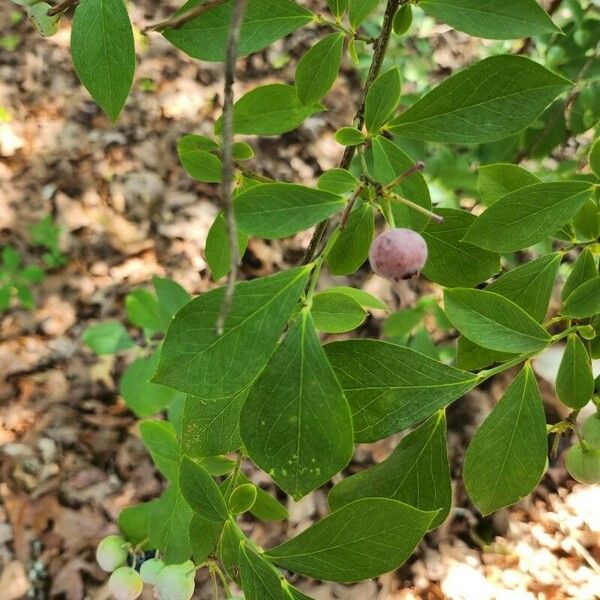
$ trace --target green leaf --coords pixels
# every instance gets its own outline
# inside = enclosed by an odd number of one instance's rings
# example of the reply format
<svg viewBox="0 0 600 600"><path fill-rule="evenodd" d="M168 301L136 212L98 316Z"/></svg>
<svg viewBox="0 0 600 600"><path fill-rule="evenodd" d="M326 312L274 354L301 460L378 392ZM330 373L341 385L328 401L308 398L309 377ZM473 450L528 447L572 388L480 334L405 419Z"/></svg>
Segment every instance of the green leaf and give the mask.
<svg viewBox="0 0 600 600"><path fill-rule="evenodd" d="M179 475L179 467L182 455L182 450L173 427L169 422L147 420L140 423L140 433L143 441L150 453L153 461L159 471L170 481L175 481Z"/></svg>
<svg viewBox="0 0 600 600"><path fill-rule="evenodd" d="M257 497L257 489L255 485L250 483L239 485L235 490L234 490L229 500L229 512L234 515L238 515L248 511L251 509L255 502Z"/></svg>
<svg viewBox="0 0 600 600"><path fill-rule="evenodd" d="M254 151L252 147L248 143L244 142L235 142L233 146L233 156L235 160L243 161L248 160L254 157Z"/></svg>
<svg viewBox="0 0 600 600"><path fill-rule="evenodd" d="M550 335L530 316L520 307L504 297L492 292L463 288L446 289L444 296L445 310L448 318L458 331L473 342L489 349L503 352L526 353L535 352L544 348L550 341Z"/></svg>
<svg viewBox="0 0 600 600"><path fill-rule="evenodd" d="M159 501L156 499L151 501L128 507L123 508L120 512L118 518L118 526L126 540L135 546L141 543L148 539L149 525L153 513ZM143 547L148 549L148 540Z"/></svg>
<svg viewBox="0 0 600 600"><path fill-rule="evenodd" d="M312 21L313 14L292 0L249 0L245 14L241 31L238 55L242 56L257 52ZM224 60L228 34L231 21L231 2L229 1L206 12L186 23L174 29L167 29L162 33L170 42L190 56L201 60L219 62ZM200 0L190 0L177 13L182 14L198 6Z"/></svg>
<svg viewBox="0 0 600 600"><path fill-rule="evenodd" d="M220 150L219 144L214 140L206 136L194 134L187 134L180 138L177 143L177 150L179 155L184 155L196 151L201 151L212 152Z"/></svg>
<svg viewBox="0 0 600 600"><path fill-rule="evenodd" d="M454 144L490 142L506 138L522 130L535 120L554 99L572 84L568 80L558 76L536 63L524 57L511 55L500 55L485 59L453 75L428 93L389 123L388 129L393 133L402 137Z"/></svg>
<svg viewBox="0 0 600 600"><path fill-rule="evenodd" d="M561 182L539 183L522 188L510 193L497 201L478 217L466 233L464 240L482 248L498 252L510 252L526 248L545 239L570 220L589 198L591 189L587 182Z"/></svg>
<svg viewBox="0 0 600 600"><path fill-rule="evenodd" d="M29 286L21 283L14 283L14 286L17 292L17 296L25 309L32 310L35 304L32 290Z"/></svg>
<svg viewBox="0 0 600 600"><path fill-rule="evenodd" d="M182 495L176 478L159 499L153 509L149 523L148 534L152 547L160 550L164 561L168 564L179 564L186 561L190 557L192 550L190 539L190 528L193 512Z"/></svg>
<svg viewBox="0 0 600 600"><path fill-rule="evenodd" d="M336 286L321 293L343 293L350 296L359 302L364 307L380 310L389 311L388 307L380 300L372 295L362 290L346 286Z"/></svg>
<svg viewBox="0 0 600 600"><path fill-rule="evenodd" d="M477 431L466 453L463 475L468 494L482 514L487 514L518 501L533 491L545 470L547 454L547 440L545 416L541 397L531 367L526 366L506 391L503 397Z"/></svg>
<svg viewBox="0 0 600 600"><path fill-rule="evenodd" d="M73 19L71 38L71 51L74 67L81 81L94 99L114 122L124 106L132 84L135 70L135 53L133 31L125 5L123 0L83 0L77 6Z"/></svg>
<svg viewBox="0 0 600 600"><path fill-rule="evenodd" d="M410 349L386 342L362 339L329 343L324 348L352 410L356 442L373 442L405 429L431 416L470 390L476 383L475 377L471 374L443 364Z"/></svg>
<svg viewBox="0 0 600 600"><path fill-rule="evenodd" d="M319 189L331 192L337 194L351 193L356 189L359 184L358 180L346 169L336 168L325 172L319 177L317 185Z"/></svg>
<svg viewBox="0 0 600 600"><path fill-rule="evenodd" d="M12 285L5 285L0 287L0 311L8 309L10 305L12 293Z"/></svg>
<svg viewBox="0 0 600 600"><path fill-rule="evenodd" d="M348 4L348 0L327 0L327 3L330 10L335 17L340 18L345 12L347 8Z"/></svg>
<svg viewBox="0 0 600 600"><path fill-rule="evenodd" d="M163 410L172 403L175 399L183 396L181 392L159 385L150 382L159 362L159 351L156 351L149 356L136 359L125 371L119 382L119 391L129 409L133 411L140 418L149 417Z"/></svg>
<svg viewBox="0 0 600 600"><path fill-rule="evenodd" d="M190 523L190 537L194 561L197 564L201 564L210 556L215 554L217 546L223 527L222 523L213 522L203 519L199 515L194 514Z"/></svg>
<svg viewBox="0 0 600 600"><path fill-rule="evenodd" d="M277 239L289 236L306 229L327 218L340 210L344 204L343 198L332 193L295 184L283 183L265 183L253 187L238 195L235 200L235 208L236 218L240 229L246 233L269 239Z"/></svg>
<svg viewBox="0 0 600 600"><path fill-rule="evenodd" d="M115 321L109 321L91 326L85 329L82 336L83 341L97 354L101 355L110 354L135 347L135 344L122 324Z"/></svg>
<svg viewBox="0 0 600 600"><path fill-rule="evenodd" d="M224 522L228 517L227 505L219 488L207 470L186 456L184 456L181 462L179 477L179 484L183 496L195 514L197 514L202 518L212 522Z"/></svg>
<svg viewBox="0 0 600 600"><path fill-rule="evenodd" d="M410 334L415 327L421 323L425 315L424 311L419 308L411 308L392 313L384 323L383 330L386 338L399 340Z"/></svg>
<svg viewBox="0 0 600 600"><path fill-rule="evenodd" d="M510 300L519 306L540 323L546 315L556 276L562 257L561 253L553 253L541 257L535 260L522 265L505 273L485 288L489 292L493 292Z"/></svg>
<svg viewBox="0 0 600 600"><path fill-rule="evenodd" d="M556 389L557 395L561 402L572 409L581 409L589 402L594 391L594 378L591 365L590 358L584 344L576 334L570 334L559 368L556 381Z"/></svg>
<svg viewBox="0 0 600 600"><path fill-rule="evenodd" d="M137 289L127 294L125 301L127 317L130 322L138 327L152 331L162 331L166 326L164 316L161 312L157 299L150 291L143 289Z"/></svg>
<svg viewBox="0 0 600 600"><path fill-rule="evenodd" d="M492 204L509 193L524 187L535 184L540 182L539 178L520 166L512 164L493 164L480 167L478 174L478 187L482 202L488 206Z"/></svg>
<svg viewBox="0 0 600 600"><path fill-rule="evenodd" d="M255 517L263 521L279 521L287 519L289 515L285 506L283 505L270 494L256 486L256 490L257 494L256 499L250 511ZM238 473L236 480L237 485L251 484L252 482L242 473ZM226 490L231 480L229 476L221 485L221 490Z"/></svg>
<svg viewBox="0 0 600 600"><path fill-rule="evenodd" d="M589 165L591 170L598 179L600 179L600 139L597 139L592 146L589 153Z"/></svg>
<svg viewBox="0 0 600 600"><path fill-rule="evenodd" d="M562 299L563 303L572 292L582 284L598 275L598 271L594 255L589 247L584 247L574 263L571 271L563 287L562 294Z"/></svg>
<svg viewBox="0 0 600 600"><path fill-rule="evenodd" d="M600 238L600 207L597 200L590 199L581 208L574 217L571 224L574 230L576 239L581 242L584 241L594 241Z"/></svg>
<svg viewBox="0 0 600 600"><path fill-rule="evenodd" d="M393 30L396 35L402 35L406 33L411 26L413 21L413 17L412 6L409 4L405 4L399 8L394 17L393 24Z"/></svg>
<svg viewBox="0 0 600 600"><path fill-rule="evenodd" d="M44 270L36 265L27 265L19 274L20 277L29 283L39 283L44 280L45 276Z"/></svg>
<svg viewBox="0 0 600 600"><path fill-rule="evenodd" d="M279 135L293 130L299 127L303 121L315 113L323 110L322 105L318 103L307 105L302 104L299 99L295 87L276 83L262 86L248 92L237 101L234 107L234 132L239 134L254 135ZM218 131L221 125L220 119L216 126Z"/></svg>
<svg viewBox="0 0 600 600"><path fill-rule="evenodd" d="M314 295L310 312L314 322L316 329L328 333L340 333L350 331L356 328L362 324L366 317L366 312L358 301L348 295L341 293L330 292Z"/></svg>
<svg viewBox="0 0 600 600"><path fill-rule="evenodd" d="M370 87L366 97L365 110L365 124L368 131L372 134L378 132L381 127L389 120L397 107L400 99L401 87L400 73L398 68L395 67L378 76Z"/></svg>
<svg viewBox="0 0 600 600"><path fill-rule="evenodd" d="M600 312L600 276L597 276L585 282L574 290L567 298L564 303L561 312L562 316L578 319L594 316Z"/></svg>
<svg viewBox="0 0 600 600"><path fill-rule="evenodd" d="M284 580L283 575L261 555L257 553L247 544L242 542L239 547L238 557L242 586L246 600L285 600L285 595L283 590Z"/></svg>
<svg viewBox="0 0 600 600"><path fill-rule="evenodd" d="M379 4L380 0L348 0L348 15L351 26L355 29L364 21L366 20Z"/></svg>
<svg viewBox="0 0 600 600"><path fill-rule="evenodd" d="M2 265L7 272L11 273L15 273L19 270L22 260L20 253L14 248L10 246L5 246L2 251Z"/></svg>
<svg viewBox="0 0 600 600"><path fill-rule="evenodd" d="M346 275L356 272L367 259L374 234L374 213L371 205L366 203L354 209L350 215L346 226L340 233L327 256L327 263L332 275Z"/></svg>
<svg viewBox="0 0 600 600"><path fill-rule="evenodd" d="M511 39L524 38L546 34L560 32L546 11L534 0L507 0L491 3L487 0L422 0L419 5L426 13L458 30L474 36L490 39Z"/></svg>
<svg viewBox="0 0 600 600"><path fill-rule="evenodd" d="M342 127L336 131L335 136L335 140L340 144L346 146L354 146L362 144L365 140L363 133L355 127Z"/></svg>
<svg viewBox="0 0 600 600"><path fill-rule="evenodd" d="M372 578L395 569L408 558L429 527L436 513L421 511L398 501L384 498L369 498L358 500L344 506L310 527L291 540L267 551L264 556L280 566L304 575L330 581L353 582Z"/></svg>
<svg viewBox="0 0 600 600"><path fill-rule="evenodd" d="M237 525L234 519L226 521L222 531L218 546L218 556L226 571L232 580L239 584L240 582L238 553L239 555L240 542L246 539L243 533Z"/></svg>
<svg viewBox="0 0 600 600"><path fill-rule="evenodd" d="M181 164L189 175L198 181L210 183L219 183L221 179L223 166L220 158L210 152L215 148L206 149L207 144L204 138L194 135L187 135L180 139L177 146L178 153Z"/></svg>
<svg viewBox="0 0 600 600"><path fill-rule="evenodd" d="M492 350L485 348L474 343L464 336L460 336L458 340L456 360L456 366L461 369L472 371L477 371L486 367L495 362L504 362L516 356L515 354L505 353Z"/></svg>
<svg viewBox="0 0 600 600"><path fill-rule="evenodd" d="M304 54L298 63L295 78L296 89L300 102L305 105L312 105L316 103L328 93L337 78L340 66L345 36L340 32L327 35Z"/></svg>
<svg viewBox="0 0 600 600"><path fill-rule="evenodd" d="M224 287L206 293L188 303L176 316L168 330L161 353L159 365L153 381L206 399L227 397L237 393L249 385L266 364L295 305L307 282L310 266L281 272L275 275L237 284L231 308L225 320L223 336L216 336L215 323L223 301Z"/></svg>
<svg viewBox="0 0 600 600"><path fill-rule="evenodd" d="M249 455L257 465L270 474L282 490L298 499L320 486L345 467L351 457L353 449L352 422L347 403L319 342L311 317L306 311L302 311L250 391L242 412L240 424L242 438Z"/></svg>
<svg viewBox="0 0 600 600"><path fill-rule="evenodd" d="M183 287L173 280L168 278L161 278L154 275L152 282L157 296L160 309L163 314L163 320L170 321L181 308L191 300L191 296Z"/></svg>
<svg viewBox="0 0 600 600"><path fill-rule="evenodd" d="M191 456L211 456L228 453L240 447L241 441L239 430L239 418L247 393L247 389L228 397L206 400L193 396L187 396L185 403L182 425L182 442L185 452Z"/></svg>
<svg viewBox="0 0 600 600"><path fill-rule="evenodd" d="M467 286L474 286L486 280L499 271L500 267L500 258L498 254L492 251L485 250L462 240L466 233L476 219L474 215L463 210L451 209L436 209L436 212L444 219L443 223L430 222L422 233L428 247L428 258L422 273L428 278L437 283L448 287Z"/></svg>
<svg viewBox="0 0 600 600"><path fill-rule="evenodd" d="M439 527L449 514L452 498L451 480L446 445L446 421L444 412L439 412L403 438L393 452L386 460L375 466L343 480L331 489L328 498L332 511L361 498L374 497L383 497L397 500L424 511L438 511L429 528Z"/></svg>
<svg viewBox="0 0 600 600"><path fill-rule="evenodd" d="M382 136L377 136L372 142L372 148L366 152L366 158L369 174L378 182L387 186L399 176L415 166L414 161L397 146ZM431 210L431 200L428 187L422 174L418 171L413 173L399 184L394 187L393 191L403 197L414 202L427 210ZM396 202L392 202L392 209L395 221L396 227L405 227L418 231L422 230L429 221L429 217L423 214Z"/></svg>
<svg viewBox="0 0 600 600"><path fill-rule="evenodd" d="M229 273L231 268L230 250L226 222L223 213L219 213L212 225L207 236L205 248L205 258L211 270L213 279L217 281ZM243 256L247 248L249 236L245 233L238 231L238 240L240 256Z"/></svg>

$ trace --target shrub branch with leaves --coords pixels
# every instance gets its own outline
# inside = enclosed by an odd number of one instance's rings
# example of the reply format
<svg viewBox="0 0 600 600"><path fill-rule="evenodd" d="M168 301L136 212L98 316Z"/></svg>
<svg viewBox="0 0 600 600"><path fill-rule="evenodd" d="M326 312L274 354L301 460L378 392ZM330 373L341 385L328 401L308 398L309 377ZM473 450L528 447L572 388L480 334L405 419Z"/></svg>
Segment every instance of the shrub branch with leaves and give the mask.
<svg viewBox="0 0 600 600"><path fill-rule="evenodd" d="M596 413L579 429L576 414L591 401L600 406L600 384L593 376L591 359L600 357L600 276L597 263L599 250L600 142L593 142L594 100L598 98L597 34L600 21L587 13L588 2L568 4L576 19L561 30L535 0L419 0L327 0L330 16L314 14L293 0L191 0L173 16L151 28L194 59L225 62L224 111L212 138L188 134L177 145L182 165L193 179L222 185L223 213L216 218L207 240L206 257L216 281L230 272L229 284L191 299L173 282L155 279L156 297L146 290L133 291L126 301L130 321L145 331L144 356L135 361L122 382L123 395L137 415L149 416L169 405L169 421L142 420L140 433L156 465L170 484L160 498L123 510L118 519L122 537L106 539L99 549L99 564L112 571L111 590L120 599L136 598L145 580L166 600L185 600L193 595L193 571L204 567L230 598L230 580L241 586L247 600L300 600L307 597L284 578L284 571L323 580L353 582L375 577L402 565L425 534L442 523L451 511L451 480L446 447L446 407L499 373L515 369L519 372L473 438L465 458L463 476L468 495L483 515L515 503L533 491L547 468L548 435L576 435L566 461L572 476L587 484L600 482L600 421ZM345 150L339 167L322 173L316 188L271 180L244 167L253 149L234 135L280 135L298 128L308 117L326 109L321 102L336 81L345 52L355 61L371 47L372 57L354 120L335 134ZM52 33L64 11L76 5L70 46L76 70L83 84L113 122L123 108L135 74L134 35L123 0L70 0L49 11L44 3L26 3L34 24L44 35ZM401 69L383 67L395 46L389 40L410 30L415 5L431 17L473 36L499 41L536 37L511 54L499 43L492 55L453 74L416 98L404 92ZM286 507L245 477L244 465L251 460L296 501L326 484L350 463L355 443L371 443L406 430L393 453L383 463L341 480L329 490L330 515L273 549L261 549L239 528L238 517L247 512L262 520L286 519ZM359 269L370 255L374 271L395 281L419 272L444 288L443 309L434 296L420 299L416 306L390 315L383 328L388 341L359 338L322 344L319 333L348 333L362 324L369 309L387 309L376 297L344 285L316 292L322 270L345 276ZM479 205L471 212L451 203L434 209L422 163L406 152L408 141L425 153L446 152L445 145L480 148ZM236 58L258 51L300 28L313 25L325 34L298 61L294 85L274 83L253 89L233 103L232 87ZM237 281L238 262L251 235L273 241L316 226L301 266L249 281ZM530 360L559 342L566 345L556 384L557 397L573 412L564 421L548 426ZM578 154L569 167L533 173L505 159L543 156L554 121L567 110ZM123 325L104 323L85 333L88 344L101 354L135 346ZM421 325L424 314L433 314L442 329L459 334L457 350L442 357ZM559 268L566 274L560 311L545 321ZM124 562L150 549L157 555L138 573ZM546 66L522 55L537 45L545 50ZM533 247L538 257L519 266L515 254ZM376 221L389 229L374 240ZM553 148L568 139L565 131Z"/></svg>

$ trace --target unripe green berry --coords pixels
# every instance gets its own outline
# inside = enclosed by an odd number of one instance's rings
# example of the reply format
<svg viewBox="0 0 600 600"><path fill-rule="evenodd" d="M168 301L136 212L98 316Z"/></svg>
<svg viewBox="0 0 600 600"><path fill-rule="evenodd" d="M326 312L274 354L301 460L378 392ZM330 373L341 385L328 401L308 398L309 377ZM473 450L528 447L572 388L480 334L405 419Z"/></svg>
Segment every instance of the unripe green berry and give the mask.
<svg viewBox="0 0 600 600"><path fill-rule="evenodd" d="M143 582L139 574L135 569L123 565L113 572L109 579L108 585L111 592L117 600L134 600L139 597L143 589Z"/></svg>
<svg viewBox="0 0 600 600"><path fill-rule="evenodd" d="M145 561L141 566L140 571L140 575L144 583L154 585L160 572L165 568L165 563L160 559L156 558L152 558Z"/></svg>
<svg viewBox="0 0 600 600"><path fill-rule="evenodd" d="M595 413L588 418L583 425L581 432L584 439L591 445L597 448L600 448L600 413Z"/></svg>
<svg viewBox="0 0 600 600"><path fill-rule="evenodd" d="M128 554L125 541L120 535L111 535L104 538L99 544L96 551L96 559L101 568L107 572L111 572L125 563L127 559Z"/></svg>
<svg viewBox="0 0 600 600"><path fill-rule="evenodd" d="M588 484L595 484L600 483L600 450L592 447L584 447L580 444L576 443L566 452L565 462L567 469L573 478L581 483Z"/></svg>
<svg viewBox="0 0 600 600"><path fill-rule="evenodd" d="M161 571L157 578L154 590L155 597L159 600L190 600L194 592L195 584L193 573L193 563L191 574L188 563L191 561L178 565L168 565Z"/></svg>

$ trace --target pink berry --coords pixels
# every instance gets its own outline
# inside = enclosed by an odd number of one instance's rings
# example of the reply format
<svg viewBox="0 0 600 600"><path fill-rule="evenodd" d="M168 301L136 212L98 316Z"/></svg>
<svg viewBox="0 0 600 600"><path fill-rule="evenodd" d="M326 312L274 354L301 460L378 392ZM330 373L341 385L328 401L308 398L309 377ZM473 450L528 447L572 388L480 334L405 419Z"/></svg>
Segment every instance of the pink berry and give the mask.
<svg viewBox="0 0 600 600"><path fill-rule="evenodd" d="M374 272L383 277L397 282L403 279L408 279L420 273L426 262L428 254L427 245L423 237L414 231L401 228L386 231L375 238L371 245L369 253L369 261Z"/></svg>

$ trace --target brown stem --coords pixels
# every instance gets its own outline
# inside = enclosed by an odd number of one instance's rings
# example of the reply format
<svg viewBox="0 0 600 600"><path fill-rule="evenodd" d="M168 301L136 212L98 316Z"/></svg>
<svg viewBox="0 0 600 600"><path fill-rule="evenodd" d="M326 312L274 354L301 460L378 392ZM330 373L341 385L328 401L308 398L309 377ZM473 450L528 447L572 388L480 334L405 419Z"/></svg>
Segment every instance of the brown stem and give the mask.
<svg viewBox="0 0 600 600"><path fill-rule="evenodd" d="M217 335L222 335L225 319L232 303L240 260L239 244L233 202L233 184L235 172L235 167L233 155L233 117L234 97L233 86L235 78L235 68L244 13L247 5L247 0L234 0L231 23L226 50L223 118L222 137L222 159L223 163L222 178L222 202L226 220L229 243L231 269L220 312L217 319L216 326Z"/></svg>
<svg viewBox="0 0 600 600"><path fill-rule="evenodd" d="M340 225L340 231L343 231L347 225L353 207L364 188L364 184L361 184L356 190L353 195L350 199L344 211Z"/></svg>
<svg viewBox="0 0 600 600"><path fill-rule="evenodd" d="M183 13L173 15L165 20L155 24L147 26L144 30L144 33L155 31L160 31L167 28L173 29L181 26L202 14L226 2L228 0L209 0L209 1Z"/></svg>
<svg viewBox="0 0 600 600"><path fill-rule="evenodd" d="M47 16L55 16L60 14L75 6L79 3L79 0L66 0L47 11Z"/></svg>
<svg viewBox="0 0 600 600"><path fill-rule="evenodd" d="M391 190L409 177L416 172L424 170L426 165L423 161L419 161L407 169L397 177L391 182L383 187L387 190Z"/></svg>
<svg viewBox="0 0 600 600"><path fill-rule="evenodd" d="M355 126L360 130L364 124L364 114L366 98L368 91L380 72L386 52L393 28L393 19L400 5L404 4L409 0L388 0L383 21L381 32L374 45L374 51L370 69L362 93L360 104L354 119ZM308 247L303 260L303 264L311 263L317 253L317 250L328 227L329 219L318 224L316 228ZM347 169L350 165L354 156L356 149L355 147L347 147L340 163L340 168Z"/></svg>

